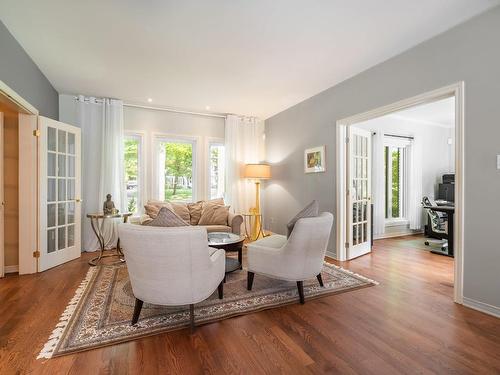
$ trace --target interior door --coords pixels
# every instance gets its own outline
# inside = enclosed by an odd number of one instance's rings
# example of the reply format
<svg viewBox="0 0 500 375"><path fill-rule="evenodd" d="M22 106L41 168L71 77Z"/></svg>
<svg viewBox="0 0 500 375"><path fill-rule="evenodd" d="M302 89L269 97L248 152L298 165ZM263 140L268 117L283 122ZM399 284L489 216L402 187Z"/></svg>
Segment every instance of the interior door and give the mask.
<svg viewBox="0 0 500 375"><path fill-rule="evenodd" d="M371 248L371 157L371 132L351 126L349 128L349 141L347 145L348 160L347 177L348 190L347 199L347 236L348 240L347 249L347 259L351 259L370 252Z"/></svg>
<svg viewBox="0 0 500 375"><path fill-rule="evenodd" d="M4 246L4 183L3 146L4 141L3 136L3 118L4 114L0 111L0 278L4 276L5 259Z"/></svg>
<svg viewBox="0 0 500 375"><path fill-rule="evenodd" d="M80 202L81 186L81 136L79 128L39 116L40 144L39 151L40 171L40 211L39 262L38 271L42 271L79 257L81 253L81 206Z"/></svg>

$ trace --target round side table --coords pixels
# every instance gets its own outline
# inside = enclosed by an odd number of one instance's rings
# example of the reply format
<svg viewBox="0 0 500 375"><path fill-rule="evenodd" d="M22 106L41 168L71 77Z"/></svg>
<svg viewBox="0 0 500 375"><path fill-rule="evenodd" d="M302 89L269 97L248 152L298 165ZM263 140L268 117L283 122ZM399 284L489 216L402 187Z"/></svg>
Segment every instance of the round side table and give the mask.
<svg viewBox="0 0 500 375"><path fill-rule="evenodd" d="M87 214L87 218L90 218L91 226L98 240L100 246L99 255L96 257L91 259L88 263L92 266L97 266L100 262L102 258L118 256L120 262L124 262L123 254L120 247L120 242L119 237L117 242L116 253L110 250L111 254L105 254L105 246L104 237L101 229L101 225L99 225L99 220L103 221L107 219L122 218L124 223L128 222L128 218L133 214L131 213L121 213L113 214L95 213Z"/></svg>
<svg viewBox="0 0 500 375"><path fill-rule="evenodd" d="M262 218L262 214L250 213L244 213L242 215L244 219L244 226L246 237L251 241L255 241L261 237L266 237L263 229ZM255 233L252 233L255 225L256 228Z"/></svg>
<svg viewBox="0 0 500 375"><path fill-rule="evenodd" d="M213 248L221 249L225 250L227 256L227 252L238 252L238 259L231 258L226 256L225 273L226 274L242 269L243 258L242 255L242 249L245 238L244 236L231 233L227 232L209 232L207 238L208 236L208 245ZM223 280L226 281L226 275Z"/></svg>

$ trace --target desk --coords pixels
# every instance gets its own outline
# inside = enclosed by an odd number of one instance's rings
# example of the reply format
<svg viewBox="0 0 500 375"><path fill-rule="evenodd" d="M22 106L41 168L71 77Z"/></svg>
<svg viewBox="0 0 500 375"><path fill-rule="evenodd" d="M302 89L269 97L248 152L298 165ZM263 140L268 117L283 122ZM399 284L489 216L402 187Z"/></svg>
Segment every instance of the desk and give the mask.
<svg viewBox="0 0 500 375"><path fill-rule="evenodd" d="M447 214L448 222L448 228L447 232L448 242L448 248L447 252L443 251L444 252L432 250L431 252L452 257L454 256L454 215L455 207L451 206L424 206L425 209L427 209L438 212L443 212Z"/></svg>

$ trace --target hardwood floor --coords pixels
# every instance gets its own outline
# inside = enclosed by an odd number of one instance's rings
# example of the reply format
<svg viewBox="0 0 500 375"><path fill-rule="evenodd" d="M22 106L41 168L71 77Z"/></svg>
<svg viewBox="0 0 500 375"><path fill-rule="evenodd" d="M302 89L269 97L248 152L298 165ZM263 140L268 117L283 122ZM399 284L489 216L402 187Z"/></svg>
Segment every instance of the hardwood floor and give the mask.
<svg viewBox="0 0 500 375"><path fill-rule="evenodd" d="M113 346L48 360L35 359L88 268L89 255L35 276L9 276L0 281L0 374L30 373L43 374L121 374L273 373L341 373L352 374L433 373L500 374L500 319L452 303L453 259L425 252L421 237L407 237L376 241L373 253L342 264L346 268L379 281L381 285L310 301L300 304L260 312L198 327L193 335L186 329Z"/></svg>

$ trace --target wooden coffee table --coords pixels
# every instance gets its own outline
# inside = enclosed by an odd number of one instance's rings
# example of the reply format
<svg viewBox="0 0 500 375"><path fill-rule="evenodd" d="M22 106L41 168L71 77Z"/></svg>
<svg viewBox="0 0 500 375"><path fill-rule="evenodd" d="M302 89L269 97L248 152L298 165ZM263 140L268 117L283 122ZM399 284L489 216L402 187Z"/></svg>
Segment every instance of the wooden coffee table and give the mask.
<svg viewBox="0 0 500 375"><path fill-rule="evenodd" d="M212 232L208 234L208 245L211 247L224 250L227 252L238 252L238 258L237 260L231 257L226 256L225 273L227 274L235 271L242 268L242 249L245 238L245 236L240 235L232 233L224 232Z"/></svg>

